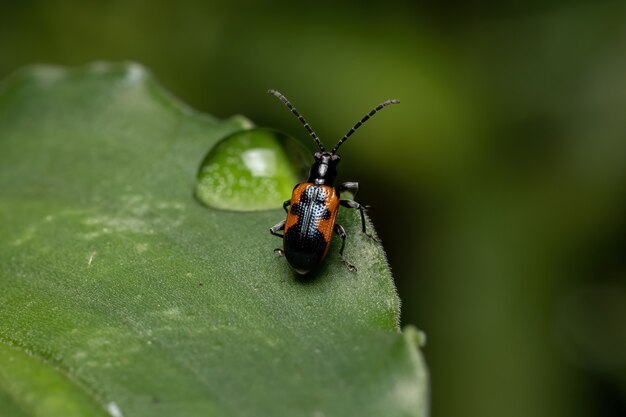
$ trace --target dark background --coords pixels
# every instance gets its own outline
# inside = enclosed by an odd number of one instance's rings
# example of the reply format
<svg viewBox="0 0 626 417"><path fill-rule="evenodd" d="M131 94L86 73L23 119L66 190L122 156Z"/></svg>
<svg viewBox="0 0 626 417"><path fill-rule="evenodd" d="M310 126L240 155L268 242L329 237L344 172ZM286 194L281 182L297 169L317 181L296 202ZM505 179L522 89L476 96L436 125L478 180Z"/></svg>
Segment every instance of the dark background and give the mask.
<svg viewBox="0 0 626 417"><path fill-rule="evenodd" d="M39 62L76 66L95 60L133 60L148 66L165 87L196 108L224 118L240 112L259 125L276 127L304 140L309 140L301 126L266 90L275 87L289 97L328 144L334 143L368 110L383 99L400 98L403 104L386 109L342 147L341 179L361 182L360 201L374 206L371 215L385 245L403 303L402 322L415 324L429 335L425 354L432 377L432 413L434 417L626 416L626 3L622 1L527 1L499 2L450 0L430 3L366 1L327 2L197 1L69 1L3 1L0 6L0 77L4 78L20 66Z"/></svg>

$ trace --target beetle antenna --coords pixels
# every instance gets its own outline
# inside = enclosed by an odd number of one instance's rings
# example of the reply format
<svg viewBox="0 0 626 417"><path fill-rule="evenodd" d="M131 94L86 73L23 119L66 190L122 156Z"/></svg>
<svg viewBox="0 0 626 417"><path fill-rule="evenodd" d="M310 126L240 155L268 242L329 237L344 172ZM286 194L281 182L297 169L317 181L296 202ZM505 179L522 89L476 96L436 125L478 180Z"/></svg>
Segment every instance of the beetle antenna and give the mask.
<svg viewBox="0 0 626 417"><path fill-rule="evenodd" d="M400 101L395 99L391 99L384 102L380 104L363 117L360 121L355 124L348 132L335 146L331 152L332 154L336 154L338 149L355 131L375 114L387 105L396 104L400 103Z"/></svg>
<svg viewBox="0 0 626 417"><path fill-rule="evenodd" d="M299 113L296 109L285 96L276 90L271 89L267 92L273 95L282 101L287 107L298 119L303 125L317 144L322 152L326 152L321 142L316 134L312 129L306 120Z"/></svg>

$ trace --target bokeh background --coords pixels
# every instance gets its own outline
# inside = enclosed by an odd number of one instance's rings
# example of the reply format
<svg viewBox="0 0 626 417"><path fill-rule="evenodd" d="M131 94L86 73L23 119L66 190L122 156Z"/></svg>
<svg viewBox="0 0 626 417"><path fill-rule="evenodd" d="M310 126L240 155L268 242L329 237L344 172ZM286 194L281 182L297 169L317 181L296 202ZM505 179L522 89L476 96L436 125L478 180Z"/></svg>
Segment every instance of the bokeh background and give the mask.
<svg viewBox="0 0 626 417"><path fill-rule="evenodd" d="M304 2L288 1L25 1L0 2L0 78L29 63L49 63L76 66L95 60L133 60L147 65L164 86L193 107L223 117L242 113L259 125L279 128L305 141L309 140L301 126L266 90L274 87L287 95L329 144L337 141L370 107L387 98L401 98L402 105L390 107L361 129L342 149L341 179L361 182L360 201L374 206L371 215L385 244L403 304L401 322L415 324L429 335L425 353L432 377L432 413L433 417L626 416L626 3L622 1L513 1L449 0L437 2L385 1Z"/></svg>

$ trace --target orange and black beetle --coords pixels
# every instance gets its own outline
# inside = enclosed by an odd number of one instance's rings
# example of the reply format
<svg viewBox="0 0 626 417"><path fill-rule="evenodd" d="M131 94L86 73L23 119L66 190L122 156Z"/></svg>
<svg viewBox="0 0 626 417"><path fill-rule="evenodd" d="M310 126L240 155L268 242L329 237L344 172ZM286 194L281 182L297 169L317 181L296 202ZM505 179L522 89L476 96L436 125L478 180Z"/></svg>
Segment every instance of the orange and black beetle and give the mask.
<svg viewBox="0 0 626 417"><path fill-rule="evenodd" d="M340 204L345 207L360 210L363 233L367 234L364 211L365 207L353 200L340 200L340 192L349 191L355 196L358 191L358 182L345 182L335 188L334 183L337 173L336 167L340 160L340 156L336 154L339 147L366 121L385 106L399 103L399 100L389 100L380 104L363 117L335 146L330 153L326 152L318 137L306 121L282 94L274 90L267 91L281 100L301 122L322 151L314 154L315 159L307 182L296 185L292 193L292 198L284 202L283 207L287 213L287 218L270 228L270 233L283 238L283 249L276 250L285 256L293 269L300 274L305 274L316 268L325 257L329 249L333 231L341 237L340 257L350 271L356 271L356 267L343 257L346 235L344 228L335 222ZM284 230L284 234L277 233Z"/></svg>

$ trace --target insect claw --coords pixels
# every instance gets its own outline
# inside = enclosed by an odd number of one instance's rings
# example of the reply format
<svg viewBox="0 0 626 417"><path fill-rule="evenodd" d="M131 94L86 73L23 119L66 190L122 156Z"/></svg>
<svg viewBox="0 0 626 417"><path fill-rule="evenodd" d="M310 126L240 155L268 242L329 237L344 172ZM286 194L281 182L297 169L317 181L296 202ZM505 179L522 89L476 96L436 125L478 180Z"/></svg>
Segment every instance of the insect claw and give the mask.
<svg viewBox="0 0 626 417"><path fill-rule="evenodd" d="M378 237L368 233L365 235L374 241L378 243L382 243L382 240Z"/></svg>
<svg viewBox="0 0 626 417"><path fill-rule="evenodd" d="M343 260L344 263L347 268L350 272L357 272L357 270L356 266L355 266L346 260Z"/></svg>

